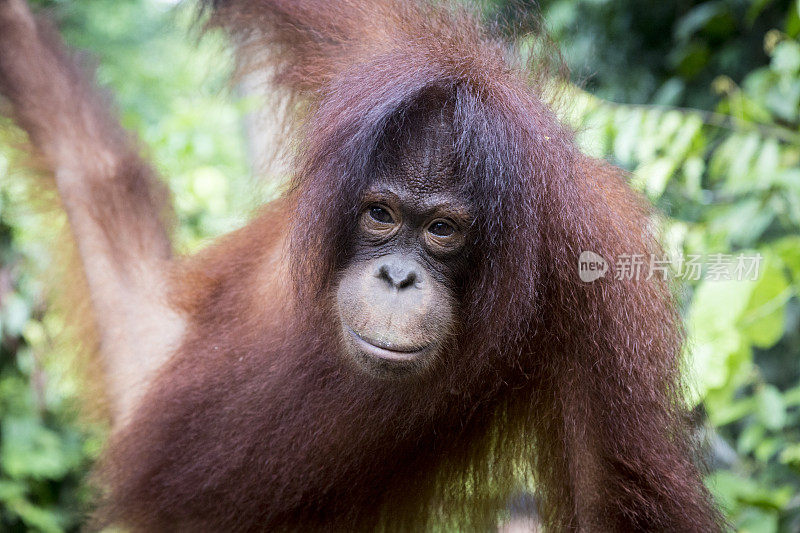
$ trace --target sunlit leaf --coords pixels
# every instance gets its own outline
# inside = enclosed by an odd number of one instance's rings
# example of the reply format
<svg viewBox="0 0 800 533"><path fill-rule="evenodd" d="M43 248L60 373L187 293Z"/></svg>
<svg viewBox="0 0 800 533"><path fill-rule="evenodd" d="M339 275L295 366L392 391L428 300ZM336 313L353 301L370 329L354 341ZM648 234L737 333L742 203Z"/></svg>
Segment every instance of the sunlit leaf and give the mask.
<svg viewBox="0 0 800 533"><path fill-rule="evenodd" d="M757 402L757 409L759 417L763 424L769 429L774 431L782 428L786 420L786 410L781 393L778 389L771 385L763 385L759 390L756 396Z"/></svg>
<svg viewBox="0 0 800 533"><path fill-rule="evenodd" d="M765 263L761 269L760 276L753 290L747 306L741 318L741 330L756 347L767 348L776 343L784 333L786 304L792 293L791 287L784 273L783 264L776 255L767 255Z"/></svg>
<svg viewBox="0 0 800 533"><path fill-rule="evenodd" d="M778 514L773 510L766 510L755 508L749 508L743 514L737 524L737 533L778 533Z"/></svg>

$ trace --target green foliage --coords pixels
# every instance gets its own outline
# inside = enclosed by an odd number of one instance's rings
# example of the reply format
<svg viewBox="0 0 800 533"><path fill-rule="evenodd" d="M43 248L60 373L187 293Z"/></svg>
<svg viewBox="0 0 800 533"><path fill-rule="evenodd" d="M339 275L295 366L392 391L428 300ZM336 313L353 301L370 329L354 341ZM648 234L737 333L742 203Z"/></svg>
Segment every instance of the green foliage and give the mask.
<svg viewBox="0 0 800 533"><path fill-rule="evenodd" d="M619 102L685 105L709 109L715 105L716 100L710 86L714 77L723 73L737 82L769 60L759 44L768 29L779 28L796 37L798 30L797 9L792 0L694 0L679 2L651 2L644 4L635 0L542 0L541 6L548 23L548 29L563 46L565 57L577 80L584 80L588 89L599 96Z"/></svg>
<svg viewBox="0 0 800 533"><path fill-rule="evenodd" d="M88 494L82 485L82 479L98 447L97 438L88 429L76 424L69 405L69 397L61 387L49 382L58 378L57 368L46 370L42 362L43 354L55 350L46 333L51 326L46 324L41 286L34 279L34 265L44 254L36 243L27 242L19 225L32 221L16 210L4 182L0 188L0 315L0 531L55 531L75 530L82 521Z"/></svg>

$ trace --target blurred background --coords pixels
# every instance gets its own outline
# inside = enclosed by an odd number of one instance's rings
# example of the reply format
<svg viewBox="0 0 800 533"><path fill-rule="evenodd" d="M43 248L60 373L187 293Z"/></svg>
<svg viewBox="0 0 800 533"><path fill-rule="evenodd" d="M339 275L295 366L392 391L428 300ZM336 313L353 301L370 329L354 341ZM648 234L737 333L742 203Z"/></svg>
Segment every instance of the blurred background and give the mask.
<svg viewBox="0 0 800 533"><path fill-rule="evenodd" d="M659 223L670 257L730 257L756 253L762 258L758 280L686 279L677 287L690 339L686 349L686 365L692 387L689 397L708 443L708 483L737 532L800 532L800 13L800 0L663 0L655 3L630 0L545 0L538 2L484 1L485 16L510 31L531 12L541 11L547 31L562 51L574 83L562 108L565 119L575 126L584 149L633 171L632 181L664 214ZM196 250L213 237L242 225L258 204L274 194L274 185L254 178L246 125L258 102L226 87L231 61L220 34L200 37L190 9L168 0L40 0L33 3L50 10L69 44L88 51L97 63L99 81L114 91L125 126L138 132L173 192L179 216L177 236L180 251ZM90 498L86 475L105 438L104 424L75 416L81 385L70 371L76 344L60 340L70 310L48 309L47 277L54 260L52 245L63 217L55 211L43 215L28 201L29 183L9 166L19 134L0 118L0 531L78 531Z"/></svg>

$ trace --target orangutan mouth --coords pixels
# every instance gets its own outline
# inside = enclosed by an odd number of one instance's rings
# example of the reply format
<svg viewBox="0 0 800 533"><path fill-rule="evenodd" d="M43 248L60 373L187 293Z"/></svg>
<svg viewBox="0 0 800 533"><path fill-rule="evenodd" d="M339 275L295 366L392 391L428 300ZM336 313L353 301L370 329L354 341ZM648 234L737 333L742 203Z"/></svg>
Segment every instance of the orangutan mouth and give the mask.
<svg viewBox="0 0 800 533"><path fill-rule="evenodd" d="M367 354L380 359L385 359L398 361L407 360L411 360L425 353L431 346L417 347L409 347L390 345L384 342L367 339L358 334L350 327L345 324L345 329L351 336L360 350Z"/></svg>

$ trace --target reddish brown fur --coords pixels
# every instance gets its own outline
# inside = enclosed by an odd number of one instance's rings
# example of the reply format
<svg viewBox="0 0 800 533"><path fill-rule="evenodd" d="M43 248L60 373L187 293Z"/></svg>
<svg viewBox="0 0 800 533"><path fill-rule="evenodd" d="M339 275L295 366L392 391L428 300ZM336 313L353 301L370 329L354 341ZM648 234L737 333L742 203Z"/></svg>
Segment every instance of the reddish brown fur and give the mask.
<svg viewBox="0 0 800 533"><path fill-rule="evenodd" d="M246 55L274 46L279 54L257 56L277 67L275 81L292 91L309 112L292 190L244 228L173 268L170 298L189 323L180 347L152 384L129 423L116 430L97 475L109 492L99 512L100 523L121 522L143 531L199 530L424 529L440 524L478 530L495 527L511 494L533 478L539 494L542 520L556 530L625 531L718 531L720 522L693 463L678 368L682 338L679 318L667 286L659 280L579 282L576 269L579 252L592 249L612 262L621 254L650 253L659 250L648 229L648 209L616 168L578 154L571 136L541 101L541 87L508 62L509 49L484 35L471 18L408 1L214 1L215 20L237 35ZM363 376L342 358L330 294L345 258L340 256L387 123L402 121L416 105L453 105L459 175L477 208L469 276L462 299L461 330L429 373L403 381L380 381ZM12 79L0 61L0 81ZM28 110L41 122L45 110ZM127 237L118 246L130 250Z"/></svg>

